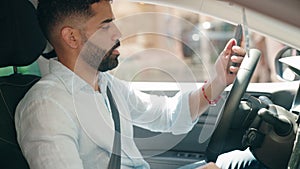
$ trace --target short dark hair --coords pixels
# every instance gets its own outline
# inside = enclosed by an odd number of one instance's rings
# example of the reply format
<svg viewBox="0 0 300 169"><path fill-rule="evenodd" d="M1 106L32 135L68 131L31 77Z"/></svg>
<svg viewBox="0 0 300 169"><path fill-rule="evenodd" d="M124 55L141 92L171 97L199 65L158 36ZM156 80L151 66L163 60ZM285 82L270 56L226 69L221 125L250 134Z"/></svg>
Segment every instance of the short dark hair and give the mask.
<svg viewBox="0 0 300 169"><path fill-rule="evenodd" d="M37 15L41 29L48 40L50 40L51 32L55 26L67 19L71 19L72 16L87 17L89 17L93 15L93 11L91 9L91 4L99 2L103 0L39 0L37 10Z"/></svg>

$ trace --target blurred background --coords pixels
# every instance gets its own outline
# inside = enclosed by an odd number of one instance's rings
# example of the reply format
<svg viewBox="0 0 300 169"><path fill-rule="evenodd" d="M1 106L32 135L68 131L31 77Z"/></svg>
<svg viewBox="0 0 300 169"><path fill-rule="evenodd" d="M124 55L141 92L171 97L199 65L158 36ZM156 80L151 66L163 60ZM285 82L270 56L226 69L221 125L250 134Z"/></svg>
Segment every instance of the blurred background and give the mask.
<svg viewBox="0 0 300 169"><path fill-rule="evenodd" d="M186 82L203 82L212 76L213 68L214 63L218 55L223 49L227 41L232 37L235 26L209 17L193 13L188 11L160 6L138 3L134 3L124 0L115 0L113 3L113 8L115 15L117 24L123 35L121 42L122 45L120 49L121 54L120 59L120 64L117 69L113 71L114 75L122 79L130 81L150 81L171 82L175 81Z"/></svg>
<svg viewBox="0 0 300 169"><path fill-rule="evenodd" d="M213 75L215 61L229 39L233 37L235 26L217 19L207 16L194 13L190 11L140 3L131 2L127 0L114 0L112 4L113 10L116 18L115 22L122 34L121 45L119 50L121 54L119 58L120 64L115 70L110 72L118 78L129 81L152 82L203 82L210 79ZM266 82L277 81L274 71L274 65L273 61L276 54L283 46L283 45L271 39L250 31L250 47L254 47L262 50L262 57L251 82ZM47 60L41 57L38 61L29 66L18 69L20 73L38 74L42 76L47 73ZM0 68L0 75L7 75L13 72L13 67ZM38 0L29 0L36 6Z"/></svg>
<svg viewBox="0 0 300 169"><path fill-rule="evenodd" d="M113 8L116 18L116 23L123 34L122 43L120 60L121 64L112 73L119 78L130 81L136 81L183 82L202 82L212 77L213 75L214 64L219 54L224 48L228 40L234 36L235 25L230 24L214 18L184 10L148 4L130 2L126 0L114 0L113 4ZM274 59L278 51L285 46L272 39L250 31L250 48L257 48L262 51L262 57L251 81L254 82L273 82L278 81L275 74L274 67Z"/></svg>

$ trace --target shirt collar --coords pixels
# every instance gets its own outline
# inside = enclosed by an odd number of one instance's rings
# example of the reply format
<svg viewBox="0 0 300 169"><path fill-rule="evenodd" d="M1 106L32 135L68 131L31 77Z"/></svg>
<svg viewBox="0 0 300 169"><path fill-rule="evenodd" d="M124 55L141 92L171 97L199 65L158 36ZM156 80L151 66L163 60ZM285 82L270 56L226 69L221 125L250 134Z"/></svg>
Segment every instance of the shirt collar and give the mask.
<svg viewBox="0 0 300 169"><path fill-rule="evenodd" d="M50 59L49 64L49 69L50 73L51 73L58 77L58 79L62 82L69 93L73 94L79 91L82 91L90 93L94 93L94 89L85 81L72 71L55 59Z"/></svg>

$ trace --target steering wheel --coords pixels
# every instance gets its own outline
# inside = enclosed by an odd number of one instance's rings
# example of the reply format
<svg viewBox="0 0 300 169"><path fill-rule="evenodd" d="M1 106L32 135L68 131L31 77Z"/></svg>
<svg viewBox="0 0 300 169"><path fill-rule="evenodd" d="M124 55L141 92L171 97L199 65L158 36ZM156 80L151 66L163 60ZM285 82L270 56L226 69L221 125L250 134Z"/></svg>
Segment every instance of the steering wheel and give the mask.
<svg viewBox="0 0 300 169"><path fill-rule="evenodd" d="M260 50L254 49L250 49L248 54L245 57L242 62L236 77L234 81L230 92L220 113L220 118L217 127L212 135L206 151L206 156L208 161L215 161L220 153L222 153L223 146L232 121L234 117L234 113L238 107L241 99L247 88L249 83L257 64L261 54Z"/></svg>

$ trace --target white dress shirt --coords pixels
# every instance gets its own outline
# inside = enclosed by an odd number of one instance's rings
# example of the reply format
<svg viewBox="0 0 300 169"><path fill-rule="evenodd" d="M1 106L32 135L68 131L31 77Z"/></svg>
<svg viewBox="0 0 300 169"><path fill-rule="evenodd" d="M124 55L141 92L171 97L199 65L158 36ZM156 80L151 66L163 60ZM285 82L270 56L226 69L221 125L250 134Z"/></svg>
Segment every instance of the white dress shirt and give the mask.
<svg viewBox="0 0 300 169"><path fill-rule="evenodd" d="M134 90L129 83L116 79L108 73L100 73L99 80L99 85L101 92L94 91L92 87L79 77L59 62L55 60L50 60L50 73L44 77L32 87L19 104L17 108L15 117L17 134L18 141L23 153L29 164L31 169L100 169L107 168L113 146L114 130L114 126L105 89L108 85L116 102L120 114L122 151L121 152L121 169L132 168L141 168L145 169L150 168L148 164L142 157L133 139L133 125L148 129L152 131L166 132L170 132L174 134L181 134L186 133L192 129L194 123L191 119L189 108L188 97L189 93L183 94L179 93L172 98L150 95Z"/></svg>

